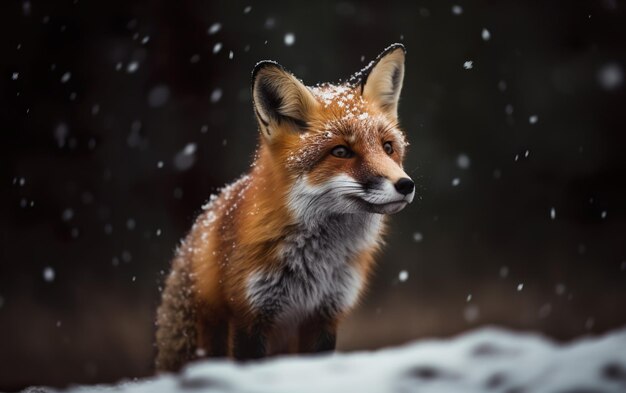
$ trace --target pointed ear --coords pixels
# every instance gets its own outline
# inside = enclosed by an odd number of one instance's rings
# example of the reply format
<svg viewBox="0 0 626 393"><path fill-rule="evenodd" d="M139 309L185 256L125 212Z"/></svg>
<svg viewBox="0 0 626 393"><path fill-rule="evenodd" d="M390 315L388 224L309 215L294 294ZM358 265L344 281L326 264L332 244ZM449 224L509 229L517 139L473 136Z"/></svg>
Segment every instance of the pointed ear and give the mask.
<svg viewBox="0 0 626 393"><path fill-rule="evenodd" d="M397 117L398 103L403 82L404 75L405 49L402 44L393 44L384 50L371 64L368 68L368 72L363 78L361 83L362 95L365 99L378 105L382 110L390 115L395 119Z"/></svg>
<svg viewBox="0 0 626 393"><path fill-rule="evenodd" d="M262 133L267 137L271 138L281 124L286 124L300 130L306 129L309 115L314 108L319 105L313 95L303 83L277 63L272 61L262 61L256 65L252 75L252 93L254 108Z"/></svg>

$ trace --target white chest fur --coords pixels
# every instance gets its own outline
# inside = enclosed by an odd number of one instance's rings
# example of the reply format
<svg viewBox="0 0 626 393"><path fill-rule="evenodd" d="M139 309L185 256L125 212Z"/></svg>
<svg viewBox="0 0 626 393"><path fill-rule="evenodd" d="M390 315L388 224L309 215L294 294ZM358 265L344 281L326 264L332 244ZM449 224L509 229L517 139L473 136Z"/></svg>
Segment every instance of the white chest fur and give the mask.
<svg viewBox="0 0 626 393"><path fill-rule="evenodd" d="M270 272L263 271L252 275L247 284L247 296L252 306L266 315L273 315L278 323L296 323L312 313L319 312L335 315L352 307L357 300L363 286L363 278L359 271L351 262L357 254L377 241L382 218L380 215L366 214L346 214L342 215L331 215L311 226L303 225L283 241L279 251L281 269Z"/></svg>

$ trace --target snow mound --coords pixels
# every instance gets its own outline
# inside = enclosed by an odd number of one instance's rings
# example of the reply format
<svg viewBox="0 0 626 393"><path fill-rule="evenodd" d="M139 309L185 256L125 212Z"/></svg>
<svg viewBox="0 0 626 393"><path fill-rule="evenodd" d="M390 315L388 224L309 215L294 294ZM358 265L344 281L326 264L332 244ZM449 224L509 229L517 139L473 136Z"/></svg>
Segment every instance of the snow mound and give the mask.
<svg viewBox="0 0 626 393"><path fill-rule="evenodd" d="M582 339L566 345L560 345L536 335L515 333L493 328L486 328L448 340L430 340L420 341L397 348L377 351L306 357L285 357L241 364L228 361L202 361L191 365L179 375L164 375L138 382L122 383L116 386L79 387L68 390L73 393L104 392L157 393L201 391L206 392L294 393L299 392L357 392L361 393L410 392L432 393L447 392L543 392L547 393L600 392L626 392L626 329L603 336ZM46 392L40 388L31 388L30 392Z"/></svg>

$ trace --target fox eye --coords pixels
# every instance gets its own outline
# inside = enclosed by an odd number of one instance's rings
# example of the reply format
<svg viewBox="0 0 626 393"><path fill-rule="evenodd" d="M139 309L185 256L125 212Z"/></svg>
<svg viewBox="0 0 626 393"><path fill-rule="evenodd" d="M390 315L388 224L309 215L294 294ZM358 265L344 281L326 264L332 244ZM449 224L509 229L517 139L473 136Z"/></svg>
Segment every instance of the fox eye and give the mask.
<svg viewBox="0 0 626 393"><path fill-rule="evenodd" d="M331 154L336 157L341 158L350 158L354 156L354 153L347 147L343 145L337 145L339 146L335 146L331 151Z"/></svg>
<svg viewBox="0 0 626 393"><path fill-rule="evenodd" d="M383 144L383 148L385 152L389 155L393 154L394 150L393 146L391 142L386 142Z"/></svg>

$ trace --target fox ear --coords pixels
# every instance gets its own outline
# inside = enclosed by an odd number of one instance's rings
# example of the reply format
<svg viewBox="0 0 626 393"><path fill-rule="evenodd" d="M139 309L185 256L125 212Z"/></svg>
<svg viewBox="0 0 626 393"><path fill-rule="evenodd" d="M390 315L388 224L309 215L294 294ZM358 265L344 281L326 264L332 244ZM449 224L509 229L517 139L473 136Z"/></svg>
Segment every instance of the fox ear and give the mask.
<svg viewBox="0 0 626 393"><path fill-rule="evenodd" d="M252 75L252 94L255 112L261 129L264 135L271 138L276 131L278 126L284 123L296 129L303 130L307 127L308 116L318 103L307 87L294 76L277 63L272 61L262 61L256 65Z"/></svg>
<svg viewBox="0 0 626 393"><path fill-rule="evenodd" d="M406 51L402 44L393 44L384 50L371 64L365 71L366 73L361 82L361 89L362 95L365 99L378 105L382 110L390 115L394 118L397 118L398 103L403 82L404 74L405 53Z"/></svg>

